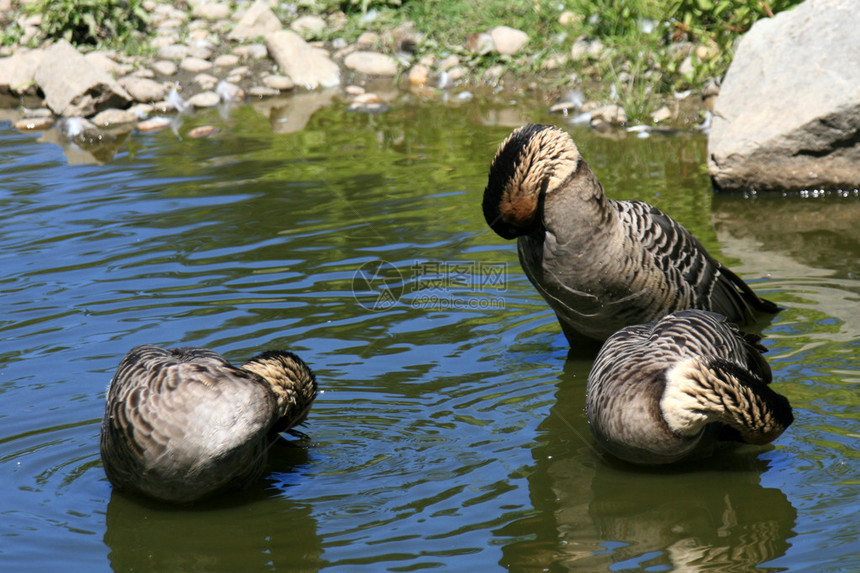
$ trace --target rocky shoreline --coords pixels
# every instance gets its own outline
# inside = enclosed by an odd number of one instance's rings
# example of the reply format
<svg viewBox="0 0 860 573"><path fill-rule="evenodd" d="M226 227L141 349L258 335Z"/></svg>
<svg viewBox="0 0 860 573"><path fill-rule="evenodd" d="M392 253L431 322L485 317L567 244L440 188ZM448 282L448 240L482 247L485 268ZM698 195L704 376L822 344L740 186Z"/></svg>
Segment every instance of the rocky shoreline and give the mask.
<svg viewBox="0 0 860 573"><path fill-rule="evenodd" d="M318 90L338 90L353 111L384 112L393 94L406 91L421 99L459 101L527 90L538 92L550 111L574 115L574 120L598 129L628 126L627 114L619 104L584 100L582 91L546 88L554 71L548 64L545 77L519 77L502 63L479 72L463 64L457 55L417 57L413 51L422 38L409 23L383 33L365 32L352 44L336 35L329 42L313 41L324 32L343 28L343 13L327 16L297 16L285 25L264 0L247 3L207 2L177 6L157 0L145 0L144 7L150 15L152 35L147 39L154 56L131 56L109 51L83 52L64 41L46 42L37 50L20 47L39 34L40 19L19 17L24 36L18 47L3 47L0 60L0 107L6 108L1 117L23 131L45 131L61 121L67 135L97 138L100 130L157 130L171 125L173 115L233 102L239 103ZM470 35L466 49L476 53L496 52L502 56L521 55L530 37L525 32L502 26ZM654 114L653 121L695 123L707 102L694 96L686 97L683 114L680 95L672 108L665 107ZM599 42L576 42L572 52L600 51Z"/></svg>
<svg viewBox="0 0 860 573"><path fill-rule="evenodd" d="M525 75L523 61L536 61L529 33L503 25L469 34L465 45L442 55L419 55L417 47L434 39L423 37L409 21L379 32L366 31L351 42L346 40L346 14L300 15L297 9L279 18L266 0L193 2L174 5L161 0L143 0L150 23L150 34L142 40L147 56L121 54L113 51L83 51L64 41L44 41L37 50L22 47L40 40L40 17L14 13L11 0L0 0L0 16L23 31L17 46L0 47L0 121L9 121L17 130L44 132L44 140L83 142L96 146L136 130L143 132L175 127L178 119L198 109L251 103L268 108L274 130L299 131L316 110L337 101L356 112L379 113L405 101L456 104L471 100L497 102L501 108L526 99L546 111L564 114L566 124L588 126L613 136L628 131L640 136L683 129L700 129L709 133L708 169L716 188L737 191L856 189L860 186L860 70L855 62L860 43L854 30L860 22L853 0L807 0L794 9L757 21L742 38L722 86L711 81L698 94L690 90L665 96L662 107L649 114L641 125L633 125L617 94L602 101L589 101L584 94L601 92L588 85L596 59L607 56L599 39L577 38L565 53L544 54L539 74ZM202 138L216 131L215 126L199 126L187 135ZM682 66L702 48L686 43ZM484 55L497 64L485 68L474 64ZM630 82L633 78L622 69L615 81ZM560 12L559 23L575 14ZM797 84L801 78L815 78L807 84Z"/></svg>

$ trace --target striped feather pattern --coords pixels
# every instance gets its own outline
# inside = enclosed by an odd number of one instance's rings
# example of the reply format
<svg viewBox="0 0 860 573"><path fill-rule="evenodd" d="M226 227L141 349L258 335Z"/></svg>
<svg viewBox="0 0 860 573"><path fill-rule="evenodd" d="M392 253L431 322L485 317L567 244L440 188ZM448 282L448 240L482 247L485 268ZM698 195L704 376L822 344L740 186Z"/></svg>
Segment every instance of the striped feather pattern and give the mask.
<svg viewBox="0 0 860 573"><path fill-rule="evenodd" d="M771 373L756 337L744 335L721 315L701 310L688 310L672 314L651 323L624 328L606 340L592 367L587 384L586 411L590 427L598 445L616 457L635 463L659 464L673 462L691 456L708 454L721 441L737 441L762 445L775 439L794 421L788 400L770 389Z"/></svg>
<svg viewBox="0 0 860 573"><path fill-rule="evenodd" d="M752 321L756 312L777 312L778 306L757 296L741 279L714 259L688 230L656 208L640 201L615 201L605 197L602 187L568 134L554 127L529 125L515 131L502 145L493 162L483 200L484 215L491 228L504 238L517 238L520 261L527 276L557 314L564 331L572 345L583 338L602 341L619 329L632 324L644 323L676 311L692 308L719 312L738 324Z"/></svg>

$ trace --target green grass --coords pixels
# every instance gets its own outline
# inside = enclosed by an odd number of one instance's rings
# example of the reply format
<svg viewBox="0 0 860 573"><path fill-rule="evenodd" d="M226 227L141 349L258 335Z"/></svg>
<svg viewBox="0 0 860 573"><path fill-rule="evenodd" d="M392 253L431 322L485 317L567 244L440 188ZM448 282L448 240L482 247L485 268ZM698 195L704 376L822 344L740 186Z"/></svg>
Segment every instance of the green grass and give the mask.
<svg viewBox="0 0 860 573"><path fill-rule="evenodd" d="M632 121L642 121L673 92L689 89L698 90L710 79L721 77L730 65L737 39L758 19L800 4L800 0L573 0L534 0L515 2L500 0L356 0L339 2L329 1L305 2L305 8L324 13L339 9L347 13L347 29L338 33L354 40L363 30L384 31L411 20L426 39L418 48L418 55L433 54L440 56L457 53L464 64L479 71L502 61L514 75L541 74L541 64L552 55L568 54L574 41L581 37L602 42L604 49L599 57L568 63L555 74L555 85L560 86L574 73L591 85L600 85L589 97L608 100L613 93ZM526 31L531 39L524 56L501 58L496 54L469 54L464 47L468 34L485 31L502 24ZM563 11L572 11L577 16L567 25L559 24L559 17Z"/></svg>

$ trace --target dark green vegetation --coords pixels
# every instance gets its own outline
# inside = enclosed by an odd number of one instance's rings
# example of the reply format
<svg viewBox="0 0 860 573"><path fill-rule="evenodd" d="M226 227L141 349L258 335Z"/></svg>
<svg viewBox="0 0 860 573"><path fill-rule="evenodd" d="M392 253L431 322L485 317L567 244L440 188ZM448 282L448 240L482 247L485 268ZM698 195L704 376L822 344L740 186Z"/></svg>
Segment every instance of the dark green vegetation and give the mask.
<svg viewBox="0 0 860 573"><path fill-rule="evenodd" d="M38 0L20 7L24 15L41 15L41 32L45 39L64 39L76 45L104 46L132 51L137 51L144 37L142 33L148 30L148 19L142 0ZM18 42L22 36L23 30L19 24L13 22L2 35L3 43L7 45Z"/></svg>

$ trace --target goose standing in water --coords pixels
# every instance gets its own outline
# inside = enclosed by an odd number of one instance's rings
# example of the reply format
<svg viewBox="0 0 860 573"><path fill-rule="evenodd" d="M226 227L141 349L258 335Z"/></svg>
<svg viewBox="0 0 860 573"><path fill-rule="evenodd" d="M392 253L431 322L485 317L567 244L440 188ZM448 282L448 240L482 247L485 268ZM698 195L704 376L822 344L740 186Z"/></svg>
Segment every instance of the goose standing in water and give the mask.
<svg viewBox="0 0 860 573"><path fill-rule="evenodd" d="M149 345L133 348L121 362L110 384L101 431L100 451L106 475L117 489L137 492L164 501L187 503L215 493L247 486L262 475L268 448L278 435L304 421L317 392L315 376L305 363L291 352L275 351L263 352L237 368L214 351L198 348L164 349Z"/></svg>
<svg viewBox="0 0 860 573"><path fill-rule="evenodd" d="M591 431L598 445L616 457L633 463L652 464L671 463L687 457L708 455L720 441L765 444L777 438L793 421L792 409L787 399L769 388L771 369L759 351L764 350L754 335L743 335L722 316L702 310L688 310L675 313L647 324L624 328L606 340L589 373L586 394L586 413Z"/></svg>
<svg viewBox="0 0 860 573"><path fill-rule="evenodd" d="M504 239L517 238L519 258L526 275L556 313L571 347L582 338L602 341L622 327L648 322L679 310L697 308L717 312L740 324L753 320L756 311L772 313L779 311L775 304L757 296L747 284L713 258L687 229L654 207L640 201L616 201L605 197L603 188L567 133L552 126L530 124L516 130L502 143L492 163L483 199L483 212L488 225Z"/></svg>

